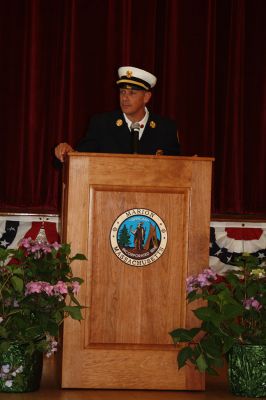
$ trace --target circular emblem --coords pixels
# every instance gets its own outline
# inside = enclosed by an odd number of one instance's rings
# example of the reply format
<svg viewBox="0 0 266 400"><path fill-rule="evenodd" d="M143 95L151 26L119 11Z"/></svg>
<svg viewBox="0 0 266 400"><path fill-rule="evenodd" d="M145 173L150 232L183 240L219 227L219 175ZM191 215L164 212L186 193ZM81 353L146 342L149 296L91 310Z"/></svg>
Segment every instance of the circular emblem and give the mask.
<svg viewBox="0 0 266 400"><path fill-rule="evenodd" d="M118 119L116 122L116 125L119 127L123 125L123 123L122 119Z"/></svg>
<svg viewBox="0 0 266 400"><path fill-rule="evenodd" d="M150 121L150 127L154 129L156 127L156 123L154 121Z"/></svg>
<svg viewBox="0 0 266 400"><path fill-rule="evenodd" d="M121 214L113 223L110 234L110 240L112 249L115 254L122 262L135 267L144 267L150 265L161 257L166 247L167 241L167 230L165 225L161 218L151 210L145 209L130 209Z"/></svg>

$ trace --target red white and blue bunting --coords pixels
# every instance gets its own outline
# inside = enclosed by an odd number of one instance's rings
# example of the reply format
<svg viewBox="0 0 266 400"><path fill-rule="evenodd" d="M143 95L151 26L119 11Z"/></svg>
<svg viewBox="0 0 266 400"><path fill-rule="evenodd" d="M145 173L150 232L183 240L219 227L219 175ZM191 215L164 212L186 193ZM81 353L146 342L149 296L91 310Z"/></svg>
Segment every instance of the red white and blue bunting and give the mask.
<svg viewBox="0 0 266 400"><path fill-rule="evenodd" d="M14 216L10 217L0 217L0 248L15 248L19 247L19 243L21 239L25 238L30 237L34 240L41 235L43 237L49 242L52 243L59 240L58 227L58 217L52 217L46 218L38 217L34 218L31 216Z"/></svg>
<svg viewBox="0 0 266 400"><path fill-rule="evenodd" d="M266 223L246 223L212 222L210 229L210 253L209 264L217 273L222 274L229 269L233 269L232 261L234 257L244 252L249 253L261 259L266 257Z"/></svg>

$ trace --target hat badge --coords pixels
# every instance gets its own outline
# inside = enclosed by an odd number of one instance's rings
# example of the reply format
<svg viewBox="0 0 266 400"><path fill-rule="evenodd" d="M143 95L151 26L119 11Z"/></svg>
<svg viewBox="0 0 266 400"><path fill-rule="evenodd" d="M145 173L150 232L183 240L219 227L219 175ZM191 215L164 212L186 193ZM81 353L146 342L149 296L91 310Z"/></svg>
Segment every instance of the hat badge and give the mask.
<svg viewBox="0 0 266 400"><path fill-rule="evenodd" d="M127 69L126 74L127 78L131 78L133 73L132 71L128 70Z"/></svg>
<svg viewBox="0 0 266 400"><path fill-rule="evenodd" d="M122 127L123 123L122 119L118 119L116 122L116 126L120 127L121 125Z"/></svg>
<svg viewBox="0 0 266 400"><path fill-rule="evenodd" d="M150 121L150 124L149 124L151 128L155 128L156 127L156 123L154 121Z"/></svg>

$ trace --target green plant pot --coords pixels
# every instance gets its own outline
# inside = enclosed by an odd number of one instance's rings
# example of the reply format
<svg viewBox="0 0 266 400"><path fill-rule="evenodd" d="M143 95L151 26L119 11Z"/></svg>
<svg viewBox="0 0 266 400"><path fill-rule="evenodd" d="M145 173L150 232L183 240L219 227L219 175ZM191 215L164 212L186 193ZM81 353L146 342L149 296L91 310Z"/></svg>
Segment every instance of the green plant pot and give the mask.
<svg viewBox="0 0 266 400"><path fill-rule="evenodd" d="M37 351L30 355L26 352L26 346L14 344L9 347L7 352L0 354L0 392L30 392L39 389L42 374L43 358L43 354Z"/></svg>
<svg viewBox="0 0 266 400"><path fill-rule="evenodd" d="M230 389L232 393L239 396L254 397L262 397L266 396L266 345L245 345L235 344L229 354L228 374Z"/></svg>

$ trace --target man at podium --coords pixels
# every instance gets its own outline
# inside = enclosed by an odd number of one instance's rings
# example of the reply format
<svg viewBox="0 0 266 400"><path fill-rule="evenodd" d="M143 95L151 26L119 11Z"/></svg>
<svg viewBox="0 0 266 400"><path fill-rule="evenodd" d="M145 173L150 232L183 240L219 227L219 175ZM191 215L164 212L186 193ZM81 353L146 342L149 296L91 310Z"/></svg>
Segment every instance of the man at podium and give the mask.
<svg viewBox="0 0 266 400"><path fill-rule="evenodd" d="M151 73L139 68L128 66L118 68L118 77L117 84L119 88L120 110L96 115L92 118L86 135L77 146L75 150L83 152L133 154L152 154L179 155L180 149L177 128L175 122L167 118L154 114L148 110L147 105L152 95L152 88L156 85L157 78ZM72 146L67 143L61 143L55 147L55 156L63 163L65 154L73 150Z"/></svg>

